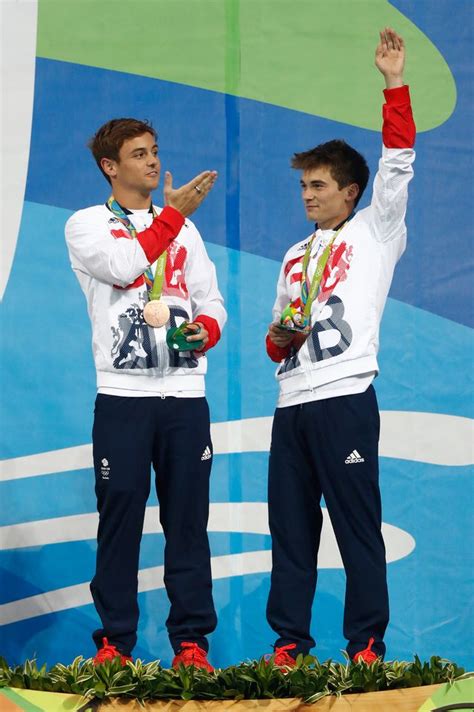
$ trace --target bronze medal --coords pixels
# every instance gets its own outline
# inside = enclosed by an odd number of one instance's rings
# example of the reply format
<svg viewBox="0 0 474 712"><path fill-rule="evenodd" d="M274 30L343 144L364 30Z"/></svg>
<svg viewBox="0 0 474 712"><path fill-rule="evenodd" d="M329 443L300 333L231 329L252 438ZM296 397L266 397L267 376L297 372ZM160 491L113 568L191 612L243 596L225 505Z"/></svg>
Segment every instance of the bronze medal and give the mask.
<svg viewBox="0 0 474 712"><path fill-rule="evenodd" d="M170 310L166 303L160 300L150 300L145 306L143 310L143 315L144 319L148 325L154 328L159 328L164 326L168 321L170 317Z"/></svg>

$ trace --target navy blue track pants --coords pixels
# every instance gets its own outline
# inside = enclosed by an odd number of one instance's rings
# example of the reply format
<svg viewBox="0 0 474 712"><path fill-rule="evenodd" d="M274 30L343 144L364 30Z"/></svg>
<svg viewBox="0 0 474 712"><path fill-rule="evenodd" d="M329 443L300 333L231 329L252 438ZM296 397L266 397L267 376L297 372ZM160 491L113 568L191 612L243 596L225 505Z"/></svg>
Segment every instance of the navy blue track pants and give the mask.
<svg viewBox="0 0 474 712"><path fill-rule="evenodd" d="M346 572L346 590L343 631L348 643L347 650L350 656L366 647L370 637L376 638L373 650L378 656L386 653L383 639L389 616L385 553L381 530L381 503L378 478L379 413L374 389L371 385L366 392L277 409L274 418L269 466L269 519L272 542L273 565L267 615L268 622L278 635L277 646L296 643L296 653L307 653L315 643L310 633L311 613L317 578L317 559L322 523L320 500L324 497Z"/></svg>
<svg viewBox="0 0 474 712"><path fill-rule="evenodd" d="M171 607L166 623L172 647L176 653L184 641L195 642L207 652L208 644L205 636L215 629L217 620L212 597L212 585L207 527L209 507L209 480L212 458L208 404L205 398L145 397L124 397L99 394L96 400L93 433L93 450L99 520L96 572L91 584L93 600L103 627L93 633L97 647L101 647L104 635L124 655L130 655L136 641L139 612L137 600L137 575L145 509L150 490L151 464L156 474L156 488L160 506L160 521L165 535L164 580Z"/></svg>

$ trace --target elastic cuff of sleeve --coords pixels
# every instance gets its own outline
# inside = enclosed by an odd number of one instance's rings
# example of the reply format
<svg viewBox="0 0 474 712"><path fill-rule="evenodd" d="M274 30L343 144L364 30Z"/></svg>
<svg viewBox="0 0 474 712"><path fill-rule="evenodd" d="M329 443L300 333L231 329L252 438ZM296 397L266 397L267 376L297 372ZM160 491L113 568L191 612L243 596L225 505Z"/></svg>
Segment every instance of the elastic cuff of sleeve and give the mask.
<svg viewBox="0 0 474 712"><path fill-rule="evenodd" d="M205 347L201 351L201 353L207 351L211 348L216 345L220 338L221 334L220 329L218 323L214 318L201 314L195 317L194 322L201 322L208 332L208 342Z"/></svg>
<svg viewBox="0 0 474 712"><path fill-rule="evenodd" d="M137 239L141 246L150 264L156 261L161 254L166 250L172 241L179 233L184 222L184 217L178 211L168 205L158 216L154 218L150 227L137 234Z"/></svg>
<svg viewBox="0 0 474 712"><path fill-rule="evenodd" d="M410 101L409 85L402 85L401 87L387 88L383 90L385 99L387 103L391 105L409 103Z"/></svg>
<svg viewBox="0 0 474 712"><path fill-rule="evenodd" d="M290 353L291 348L291 344L286 347L280 347L275 344L270 338L269 334L267 334L266 339L266 347L267 353L271 360L278 363L285 359Z"/></svg>
<svg viewBox="0 0 474 712"><path fill-rule="evenodd" d="M162 222L164 222L172 228L177 234L182 227L185 221L185 217L176 209L171 206L165 206L157 218Z"/></svg>

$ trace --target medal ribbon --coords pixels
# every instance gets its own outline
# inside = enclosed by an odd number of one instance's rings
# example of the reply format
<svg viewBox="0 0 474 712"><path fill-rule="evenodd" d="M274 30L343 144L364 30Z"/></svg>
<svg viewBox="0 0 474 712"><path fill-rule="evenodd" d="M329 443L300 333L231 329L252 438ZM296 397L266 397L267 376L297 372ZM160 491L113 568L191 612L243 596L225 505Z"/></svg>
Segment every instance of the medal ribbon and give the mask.
<svg viewBox="0 0 474 712"><path fill-rule="evenodd" d="M149 301L159 300L161 297L167 258L167 251L165 250L157 260L155 273L154 277L150 265L143 275L146 285ZM115 216L124 226L130 234L133 239L137 239L137 230L113 195L107 200L107 205L110 210ZM157 217L154 208L152 207L153 213L153 217Z"/></svg>
<svg viewBox="0 0 474 712"><path fill-rule="evenodd" d="M323 274L328 261L332 246L335 240L348 221L346 221L335 233L319 258L311 283L308 291L307 270L311 255L312 248L316 233L314 233L306 249L303 261L301 281L301 302L303 306L303 314L305 322L309 324L312 305L319 291Z"/></svg>

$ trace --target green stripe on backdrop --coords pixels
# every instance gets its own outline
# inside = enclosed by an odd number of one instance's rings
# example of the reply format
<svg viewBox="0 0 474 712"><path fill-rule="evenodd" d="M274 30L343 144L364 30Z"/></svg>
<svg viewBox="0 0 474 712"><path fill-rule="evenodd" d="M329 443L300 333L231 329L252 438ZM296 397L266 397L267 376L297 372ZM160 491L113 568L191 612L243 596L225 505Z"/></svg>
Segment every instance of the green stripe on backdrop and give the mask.
<svg viewBox="0 0 474 712"><path fill-rule="evenodd" d="M225 85L224 90L226 94L230 94L235 96L239 95L239 87L241 75L241 55L240 51L241 47L240 22L240 0L226 0L222 3L225 8L225 78ZM185 82L190 85L193 82Z"/></svg>
<svg viewBox="0 0 474 712"><path fill-rule="evenodd" d="M21 693L25 691L16 690L9 688L3 688L0 692L0 709L9 710L9 706L7 704L3 705L2 698L8 700L12 705L12 709L17 709L23 712L44 712L44 708L33 704L25 699L24 698Z"/></svg>
<svg viewBox="0 0 474 712"><path fill-rule="evenodd" d="M455 107L456 88L449 68L441 54L422 32L385 0L39 0L37 56L142 75L237 95L369 129L380 130L380 90L384 83L372 63L379 28L392 24L405 38L409 49L406 80L413 88L413 102L419 132L429 130L446 121ZM229 60L237 62L238 82L229 82ZM230 34L227 22L229 15L238 18L240 27ZM239 52L226 44L239 36Z"/></svg>
<svg viewBox="0 0 474 712"><path fill-rule="evenodd" d="M78 712L81 709L87 710L87 705L84 700L80 695L76 695L61 693L51 693L47 692L21 689L15 689L7 687L0 690L0 710L9 710L9 707L2 705L2 697L15 705L12 709L17 709L23 712Z"/></svg>
<svg viewBox="0 0 474 712"><path fill-rule="evenodd" d="M474 706L474 673L470 673L471 677L455 681L451 684L442 685L439 689L434 692L430 698L419 708L418 712L432 712L433 709L446 706L457 705L465 703L464 707L458 709L458 712L472 712Z"/></svg>

